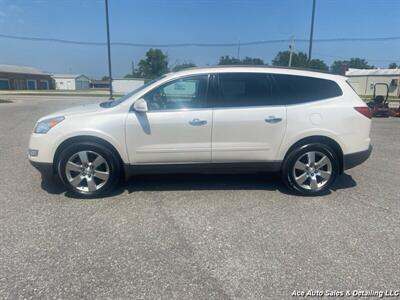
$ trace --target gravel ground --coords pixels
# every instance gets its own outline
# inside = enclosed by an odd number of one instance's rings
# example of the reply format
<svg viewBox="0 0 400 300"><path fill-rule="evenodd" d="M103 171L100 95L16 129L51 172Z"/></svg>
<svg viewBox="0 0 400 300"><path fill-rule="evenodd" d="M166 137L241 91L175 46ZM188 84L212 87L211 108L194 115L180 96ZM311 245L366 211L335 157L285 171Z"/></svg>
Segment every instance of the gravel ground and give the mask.
<svg viewBox="0 0 400 300"><path fill-rule="evenodd" d="M87 200L69 198L60 185L42 183L39 173L29 165L26 154L29 136L35 121L45 114L83 102L99 101L86 98L82 101L65 97L52 100L48 97L18 97L14 103L0 103L0 299L33 298L73 298L198 299L290 299L293 291L326 290L400 290L400 223L399 219L400 205L399 187L400 181L400 119L374 119L372 133L374 150L370 159L364 164L347 172L339 178L332 192L324 197L306 198L291 195L274 175L178 175L138 176L133 178L111 198Z"/></svg>

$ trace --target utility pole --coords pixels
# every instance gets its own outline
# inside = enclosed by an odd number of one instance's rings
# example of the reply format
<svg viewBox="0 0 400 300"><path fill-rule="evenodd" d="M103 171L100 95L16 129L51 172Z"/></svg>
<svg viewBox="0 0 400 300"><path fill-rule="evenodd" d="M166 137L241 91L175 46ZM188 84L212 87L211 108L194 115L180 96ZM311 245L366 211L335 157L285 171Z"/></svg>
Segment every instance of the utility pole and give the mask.
<svg viewBox="0 0 400 300"><path fill-rule="evenodd" d="M105 5L106 19L107 39L108 59L109 79L109 99L111 100L115 99L113 98L112 81L112 76L111 57L110 37L109 20L108 1L109 0L105 0Z"/></svg>
<svg viewBox="0 0 400 300"><path fill-rule="evenodd" d="M240 60L240 45L241 47L240 43L240 39L238 42L237 57L237 59Z"/></svg>
<svg viewBox="0 0 400 300"><path fill-rule="evenodd" d="M315 10L316 0L311 0L313 1L312 10L311 28L310 33L309 47L308 60L309 61L311 60L312 50L313 36L314 26Z"/></svg>
<svg viewBox="0 0 400 300"><path fill-rule="evenodd" d="M289 46L290 54L289 58L289 62L288 66L291 67L292 63L292 58L294 50L294 36L292 36L291 39L291 44Z"/></svg>

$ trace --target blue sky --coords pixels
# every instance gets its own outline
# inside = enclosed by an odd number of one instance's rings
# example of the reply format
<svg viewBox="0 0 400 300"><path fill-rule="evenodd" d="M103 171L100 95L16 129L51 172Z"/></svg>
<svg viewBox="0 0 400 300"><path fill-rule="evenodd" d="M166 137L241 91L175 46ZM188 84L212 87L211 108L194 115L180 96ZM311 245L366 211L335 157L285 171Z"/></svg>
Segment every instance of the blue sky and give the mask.
<svg viewBox="0 0 400 300"><path fill-rule="evenodd" d="M210 43L229 43L275 39L288 39L292 35L300 39L309 37L312 0L307 0L147 0L109 0L111 31L111 40L142 43L176 43L187 42ZM0 0L0 34L56 38L72 40L100 42L105 41L104 0ZM377 37L400 36L400 0L317 0L314 38L356 37ZM93 77L100 77L107 74L107 55L105 47L58 44L47 42L19 41L0 38L0 63L36 66L45 71L60 73L83 73ZM400 40L382 42L351 42L315 43L313 49L313 57L323 59L329 64L336 59L344 59L356 56L366 58L370 63L385 68L392 60L400 64ZM177 62L190 61L199 65L216 64L220 55L237 55L237 47L209 48L184 47L186 48L164 48L172 65ZM113 46L112 51L114 77L121 77L130 72L131 61L139 62L148 48ZM287 43L241 47L240 57L249 56L260 57L268 64L279 50L287 50ZM307 52L308 47L307 43L296 43L295 50Z"/></svg>

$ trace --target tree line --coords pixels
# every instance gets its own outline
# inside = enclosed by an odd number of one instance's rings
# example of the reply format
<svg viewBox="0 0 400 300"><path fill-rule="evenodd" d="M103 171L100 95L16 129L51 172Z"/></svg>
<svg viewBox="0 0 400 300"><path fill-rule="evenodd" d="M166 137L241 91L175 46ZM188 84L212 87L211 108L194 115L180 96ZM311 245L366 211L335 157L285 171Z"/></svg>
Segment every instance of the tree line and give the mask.
<svg viewBox="0 0 400 300"><path fill-rule="evenodd" d="M187 68L196 67L195 63L189 62L176 62L174 65L170 66L168 62L168 56L162 50L155 48L151 48L146 53L144 59L140 60L137 68L133 69L131 74L127 74L124 78L140 78L153 79L171 71L176 72ZM345 60L335 60L329 67L322 59L313 59L309 60L306 53L300 52L293 52L292 57L291 66L297 68L307 68L344 75L345 71L349 68L368 69L372 69L376 66L371 65L364 59L356 57ZM248 57L247 56L241 59L232 56L226 55L220 57L217 65L269 65L260 58ZM289 66L290 51L279 51L272 61L272 66ZM400 67L395 63L391 63L387 68L396 68ZM106 80L108 77L104 76L102 80Z"/></svg>

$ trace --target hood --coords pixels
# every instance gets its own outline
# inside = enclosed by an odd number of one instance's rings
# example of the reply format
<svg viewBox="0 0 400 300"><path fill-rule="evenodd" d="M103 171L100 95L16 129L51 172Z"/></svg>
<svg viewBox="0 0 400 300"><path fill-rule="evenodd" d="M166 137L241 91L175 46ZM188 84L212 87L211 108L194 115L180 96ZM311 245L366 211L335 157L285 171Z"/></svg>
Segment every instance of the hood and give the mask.
<svg viewBox="0 0 400 300"><path fill-rule="evenodd" d="M61 116L68 117L76 115L84 114L89 113L102 111L106 108L102 108L99 103L94 103L96 104L87 104L73 107L63 110L52 113L41 118L37 121L39 122L43 120L55 117Z"/></svg>

